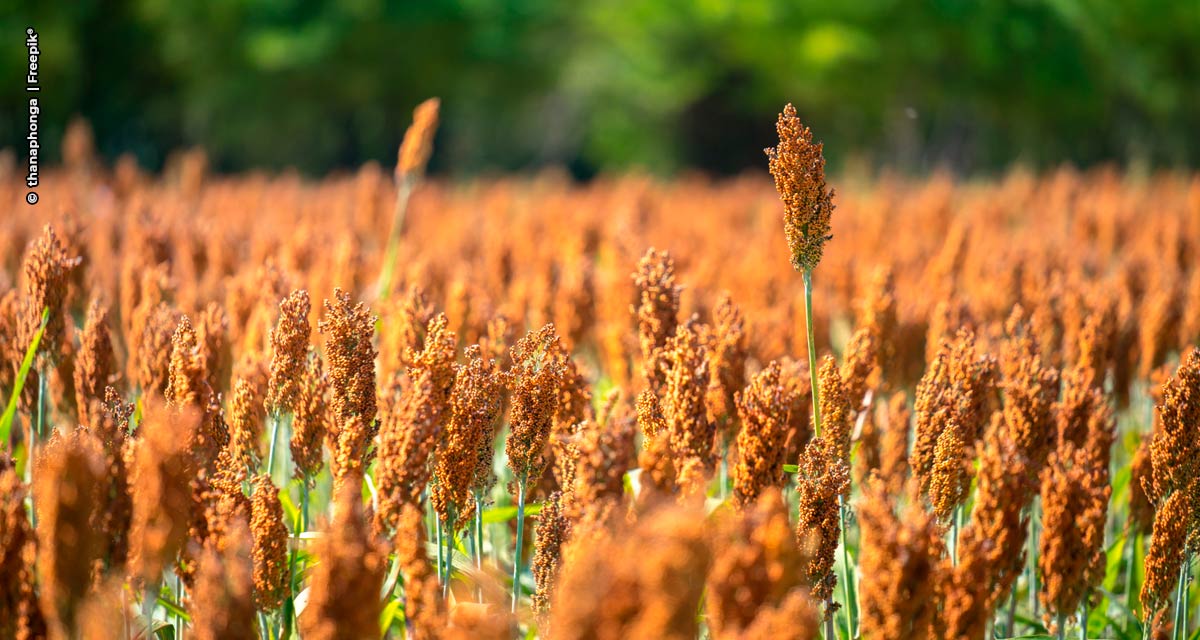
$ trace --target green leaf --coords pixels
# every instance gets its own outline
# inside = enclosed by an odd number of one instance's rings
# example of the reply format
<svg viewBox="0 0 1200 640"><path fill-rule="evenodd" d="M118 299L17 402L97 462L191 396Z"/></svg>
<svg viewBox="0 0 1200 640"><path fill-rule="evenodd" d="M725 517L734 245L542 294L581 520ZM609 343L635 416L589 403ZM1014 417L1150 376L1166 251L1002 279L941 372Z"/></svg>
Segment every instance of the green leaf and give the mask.
<svg viewBox="0 0 1200 640"><path fill-rule="evenodd" d="M166 609L168 613L182 618L186 622L190 622L190 617L186 610L179 604L161 595L157 597L157 603Z"/></svg>
<svg viewBox="0 0 1200 640"><path fill-rule="evenodd" d="M518 509L517 505L510 505L508 506L499 506L490 508L484 511L482 515L483 524L496 524L506 522L513 520L517 517ZM537 515L541 509L541 503L526 505L525 510L526 517Z"/></svg>
<svg viewBox="0 0 1200 640"><path fill-rule="evenodd" d="M783 469L785 473L796 473L800 470L797 464L784 464Z"/></svg>
<svg viewBox="0 0 1200 640"><path fill-rule="evenodd" d="M381 634L386 634L396 622L404 623L404 616L400 599L393 599L387 603L380 615L380 630Z"/></svg>
<svg viewBox="0 0 1200 640"><path fill-rule="evenodd" d="M0 419L0 441L9 447L9 439L16 412L17 404L35 357L49 319L49 308L45 307L43 311L40 325L26 351L17 375L12 392L3 415Z"/></svg>

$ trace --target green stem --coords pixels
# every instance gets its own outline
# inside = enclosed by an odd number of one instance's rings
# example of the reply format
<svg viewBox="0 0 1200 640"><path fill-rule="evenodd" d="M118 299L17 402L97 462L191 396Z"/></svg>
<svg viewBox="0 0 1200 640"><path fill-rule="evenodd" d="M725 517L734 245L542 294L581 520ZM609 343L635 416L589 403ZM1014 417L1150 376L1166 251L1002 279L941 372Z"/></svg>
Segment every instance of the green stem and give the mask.
<svg viewBox="0 0 1200 640"><path fill-rule="evenodd" d="M1059 612L1056 616L1056 638L1059 640L1065 640L1066 636L1065 630L1066 626L1066 616L1065 612Z"/></svg>
<svg viewBox="0 0 1200 640"><path fill-rule="evenodd" d="M435 515L435 538L437 550L437 572L439 583L445 585L444 566L443 561L444 557L443 552L443 531L440 517Z"/></svg>
<svg viewBox="0 0 1200 640"><path fill-rule="evenodd" d="M1090 610L1089 602L1090 600L1090 589L1085 593L1081 602L1080 617L1080 632L1079 636L1080 640L1088 640L1087 636L1088 632L1088 622Z"/></svg>
<svg viewBox="0 0 1200 640"><path fill-rule="evenodd" d="M178 573L175 573L174 580L174 593L177 603L184 603L184 597L181 579ZM182 638L183 622L182 618L176 613L172 613L175 625L175 637L180 639Z"/></svg>
<svg viewBox="0 0 1200 640"><path fill-rule="evenodd" d="M383 270L380 279L378 297L381 301L386 299L389 295L399 251L399 242L403 234L408 202L413 188L413 179L406 176L398 181L397 185L398 191L393 213L393 222L389 235Z"/></svg>
<svg viewBox="0 0 1200 640"><path fill-rule="evenodd" d="M302 477L300 524L300 531L297 533L303 533L307 532L309 524L309 502L310 498L309 491L309 476L306 472Z"/></svg>
<svg viewBox="0 0 1200 640"><path fill-rule="evenodd" d="M825 640L835 640L836 637L834 629L833 615L829 611L832 607L832 597L827 602L824 623L824 636Z"/></svg>
<svg viewBox="0 0 1200 640"><path fill-rule="evenodd" d="M813 314L812 309L812 269L804 269L803 275L805 306L805 317L809 364L809 372L812 402L812 410L814 430L814 437L819 436L821 431L821 411L820 407L817 375L818 373Z"/></svg>
<svg viewBox="0 0 1200 640"><path fill-rule="evenodd" d="M444 600L448 601L450 589L450 585L452 578L453 566L452 562L453 558L455 536L454 531L456 518L452 516L448 519L445 534L446 555L445 562L445 579L443 583L442 595Z"/></svg>
<svg viewBox="0 0 1200 640"><path fill-rule="evenodd" d="M1183 577L1181 587L1181 596L1179 601L1179 605L1183 611L1180 627L1186 639L1189 629L1189 611L1190 613L1189 600L1190 564L1191 555L1190 551L1185 552L1183 567Z"/></svg>
<svg viewBox="0 0 1200 640"><path fill-rule="evenodd" d="M1139 536L1131 527L1127 535L1126 542L1126 546L1128 550L1127 557L1126 578L1124 590L1125 602L1127 609L1131 612L1135 612L1135 604L1133 600L1133 586L1135 575L1136 548Z"/></svg>
<svg viewBox="0 0 1200 640"><path fill-rule="evenodd" d="M852 586L850 582L851 578L845 515L847 508L841 496L839 496L839 507L840 531L843 561L842 566L842 576L843 596L846 602L847 627L851 638L855 638L857 634L857 604L852 596Z"/></svg>
<svg viewBox="0 0 1200 640"><path fill-rule="evenodd" d="M482 512L483 512L481 492L475 491L474 531L475 561L477 571L482 574L483 555L484 551L483 546L483 527ZM477 599L481 604L483 600L482 585L477 586Z"/></svg>
<svg viewBox="0 0 1200 640"><path fill-rule="evenodd" d="M45 367L38 367L38 393L36 409L36 419L27 448L26 473L28 486L32 487L33 468L36 461L37 446L43 436L44 431L45 413L46 382ZM30 506L30 515L32 528L37 529L37 514L32 490L29 494Z"/></svg>
<svg viewBox="0 0 1200 640"><path fill-rule="evenodd" d="M526 478L522 476L518 480L518 506L516 532L514 547L512 597L511 610L514 614L517 610L521 589L520 584L523 532L525 513L525 504Z"/></svg>
<svg viewBox="0 0 1200 640"><path fill-rule="evenodd" d="M38 376L38 396L36 426L36 435L39 440L44 439L45 435L45 417L46 405L47 379L45 367L39 367Z"/></svg>
<svg viewBox="0 0 1200 640"><path fill-rule="evenodd" d="M1037 522L1039 507L1036 497L1030 507L1030 515L1028 545L1028 566L1030 591L1029 595L1030 607L1034 619L1039 618L1040 604L1038 597L1039 587L1039 580L1037 564L1038 556L1038 531Z"/></svg>
<svg viewBox="0 0 1200 640"><path fill-rule="evenodd" d="M958 535L962 510L962 504L955 507L952 515L949 545L951 552L952 566L957 566L958 562Z"/></svg>
<svg viewBox="0 0 1200 640"><path fill-rule="evenodd" d="M1173 619L1172 639L1177 640L1180 636L1181 629L1186 640L1186 630L1183 626L1183 621L1186 614L1186 583L1188 563L1189 562L1186 551L1180 567L1176 595L1175 608Z"/></svg>
<svg viewBox="0 0 1200 640"><path fill-rule="evenodd" d="M281 420L280 415L276 412L272 412L271 416L272 428L270 437L268 459L266 472L268 476L273 478L274 462L276 455L276 446Z"/></svg>
<svg viewBox="0 0 1200 640"><path fill-rule="evenodd" d="M1015 620L1017 605L1017 588L1016 579L1014 578L1011 590L1009 606L1007 611L1006 632L1008 636L1015 636Z"/></svg>

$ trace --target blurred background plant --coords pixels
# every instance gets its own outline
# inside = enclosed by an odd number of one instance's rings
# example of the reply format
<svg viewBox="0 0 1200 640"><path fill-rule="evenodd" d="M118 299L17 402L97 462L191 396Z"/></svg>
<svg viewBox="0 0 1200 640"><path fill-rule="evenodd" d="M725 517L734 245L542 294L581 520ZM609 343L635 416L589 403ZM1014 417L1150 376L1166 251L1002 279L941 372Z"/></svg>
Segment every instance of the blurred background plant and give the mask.
<svg viewBox="0 0 1200 640"><path fill-rule="evenodd" d="M389 164L415 104L431 94L443 97L443 119L431 172L462 175L563 165L580 178L602 170L637 168L667 175L688 166L724 175L765 164L760 149L774 141L770 115L789 100L826 143L833 167L889 165L920 173L943 166L965 174L993 171L1018 162L1036 167L1068 162L1195 166L1200 154L1200 4L1192 0L930 0L926 2L777 0L430 0L388 3L382 0L316 1L282 0L189 2L122 0L30 4L4 0L0 28L14 42L0 50L0 74L10 82L0 97L0 146L19 148L24 137L24 48L14 44L27 25L39 29L42 45L43 145L55 162L64 127L77 114L93 123L98 150L110 158L131 151L146 168L160 168L171 149L202 145L218 171L295 166L310 175L375 160Z"/></svg>

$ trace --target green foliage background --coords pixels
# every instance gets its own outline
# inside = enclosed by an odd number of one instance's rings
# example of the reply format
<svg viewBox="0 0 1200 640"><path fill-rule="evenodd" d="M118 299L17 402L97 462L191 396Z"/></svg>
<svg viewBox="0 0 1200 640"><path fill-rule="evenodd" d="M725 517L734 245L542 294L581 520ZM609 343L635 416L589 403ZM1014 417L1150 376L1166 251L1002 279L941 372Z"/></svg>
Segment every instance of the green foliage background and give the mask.
<svg viewBox="0 0 1200 640"><path fill-rule="evenodd" d="M789 100L827 144L835 164L852 159L922 171L942 166L969 172L988 171L1019 162L1034 165L1144 161L1156 165L1195 165L1200 159L1200 7L1198 0L605 0L235 1L125 0L34 3L7 0L0 4L0 79L0 146L21 147L25 124L23 32L31 24L41 33L44 144L54 148L69 117L80 113L93 123L99 148L108 157L132 150L145 166L160 167L170 149L202 144L221 171L292 166L315 173L376 160L390 164L414 104L431 95L443 97L443 120L433 170L463 174L564 164L579 176L605 169L640 167L664 174L689 166L727 174L764 163L760 149L772 142L774 114Z"/></svg>

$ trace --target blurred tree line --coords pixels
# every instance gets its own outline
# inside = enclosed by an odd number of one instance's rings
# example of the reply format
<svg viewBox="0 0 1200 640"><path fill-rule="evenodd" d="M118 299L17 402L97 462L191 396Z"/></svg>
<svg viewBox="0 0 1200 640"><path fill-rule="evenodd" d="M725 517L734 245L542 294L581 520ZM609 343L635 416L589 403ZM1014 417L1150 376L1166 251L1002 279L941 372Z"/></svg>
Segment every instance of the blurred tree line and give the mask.
<svg viewBox="0 0 1200 640"><path fill-rule="evenodd" d="M24 28L33 25L41 35L43 145L54 149L70 116L82 115L93 124L98 148L108 157L132 151L146 167L159 167L173 148L203 145L218 170L294 166L312 174L377 160L389 165L415 105L428 95L442 97L442 119L432 171L461 174L563 165L582 177L602 170L637 167L665 173L691 166L723 174L766 165L761 149L772 143L774 115L790 100L826 145L834 163L851 161L923 171L942 166L965 172L989 171L1017 162L1037 166L1135 161L1168 166L1195 165L1200 158L1200 1L1194 0L523 0L207 0L85 0L41 4L3 0L0 21L9 42L0 51L0 69L9 86L0 93L0 146L21 148L26 128Z"/></svg>

